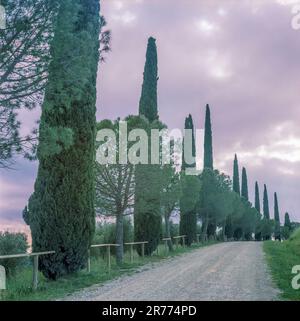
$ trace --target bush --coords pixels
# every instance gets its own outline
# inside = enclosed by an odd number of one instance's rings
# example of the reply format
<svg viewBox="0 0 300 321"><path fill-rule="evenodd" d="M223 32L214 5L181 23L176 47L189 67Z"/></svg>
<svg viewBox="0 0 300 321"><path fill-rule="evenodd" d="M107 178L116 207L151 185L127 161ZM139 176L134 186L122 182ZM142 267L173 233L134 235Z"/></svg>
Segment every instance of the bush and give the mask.
<svg viewBox="0 0 300 321"><path fill-rule="evenodd" d="M93 241L93 244L115 244L116 242L116 224L114 223L105 223L97 225ZM123 232L124 230L124 243L131 242L133 241L133 227L129 219L124 219ZM106 253L106 248L97 248L92 250L92 254L98 257L98 256L102 256L103 257ZM115 252L115 248L111 247L111 252L114 256ZM128 247L124 246L124 251L128 251Z"/></svg>
<svg viewBox="0 0 300 321"><path fill-rule="evenodd" d="M20 233L0 232L0 255L8 255L26 253L28 248L27 237L24 233ZM0 265L4 266L6 270L8 276L11 276L15 274L17 269L25 264L29 260L26 258L14 258L12 259L4 259L0 260Z"/></svg>

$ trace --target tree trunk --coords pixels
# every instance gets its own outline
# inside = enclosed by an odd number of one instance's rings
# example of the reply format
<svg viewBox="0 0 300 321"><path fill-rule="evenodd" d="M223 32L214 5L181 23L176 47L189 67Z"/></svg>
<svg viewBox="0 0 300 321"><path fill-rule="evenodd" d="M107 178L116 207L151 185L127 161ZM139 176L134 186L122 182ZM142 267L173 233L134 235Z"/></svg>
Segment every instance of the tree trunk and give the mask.
<svg viewBox="0 0 300 321"><path fill-rule="evenodd" d="M118 265L120 265L123 263L124 247L124 242L123 237L124 239L123 224L123 213L118 213L116 217L116 244L118 244L121 246L117 246L116 249L116 260Z"/></svg>
<svg viewBox="0 0 300 321"><path fill-rule="evenodd" d="M166 212L165 215L165 228L166 238L171 238L170 227L169 216ZM169 250L169 251L173 251L173 245L172 240L168 240L167 243Z"/></svg>
<svg viewBox="0 0 300 321"><path fill-rule="evenodd" d="M204 219L202 231L201 238L201 242L205 242L207 238L207 231L209 220L208 221L208 216L207 213Z"/></svg>
<svg viewBox="0 0 300 321"><path fill-rule="evenodd" d="M227 241L226 233L225 232L226 225L226 221L225 219L222 227L222 239L224 242Z"/></svg>

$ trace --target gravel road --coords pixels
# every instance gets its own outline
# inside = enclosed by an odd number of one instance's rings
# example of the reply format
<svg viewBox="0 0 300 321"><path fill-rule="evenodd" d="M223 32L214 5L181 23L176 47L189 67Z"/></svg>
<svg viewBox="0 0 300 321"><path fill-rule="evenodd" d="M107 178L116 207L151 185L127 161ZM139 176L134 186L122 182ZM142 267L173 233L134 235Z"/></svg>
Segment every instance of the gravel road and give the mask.
<svg viewBox="0 0 300 321"><path fill-rule="evenodd" d="M160 300L164 301L173 300L268 300L277 300L279 292L272 283L265 260L261 242L227 242L201 248L186 254L160 262L146 265L141 271L130 276L124 276L112 281L85 289L65 298L67 300L111 301L122 300L136 300L147 301Z"/></svg>

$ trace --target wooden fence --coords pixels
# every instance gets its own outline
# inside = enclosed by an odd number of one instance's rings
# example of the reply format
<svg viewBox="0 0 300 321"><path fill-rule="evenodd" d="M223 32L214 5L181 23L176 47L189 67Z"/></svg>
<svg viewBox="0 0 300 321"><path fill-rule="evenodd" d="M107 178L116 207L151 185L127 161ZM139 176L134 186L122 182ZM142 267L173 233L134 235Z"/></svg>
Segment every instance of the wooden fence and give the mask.
<svg viewBox="0 0 300 321"><path fill-rule="evenodd" d="M39 256L54 254L55 254L55 251L46 251L44 252L26 253L22 254L8 255L2 255L0 256L0 260L3 259L21 258L28 257L33 257L33 269L32 286L33 290L36 290L38 285L38 272Z"/></svg>
<svg viewBox="0 0 300 321"><path fill-rule="evenodd" d="M36 290L38 286L38 274L39 256L55 254L55 251L43 251L45 252L26 253L22 254L8 255L0 255L0 260L3 259L21 258L28 257L33 257L33 265L32 282L32 286L33 290ZM107 261L108 271L110 274L111 268L111 247L119 247L121 244L94 244L89 248L94 248L107 247ZM124 243L124 246L130 246L130 261L132 264L134 257L134 245L141 245L141 255L144 259L145 251L145 244L148 244L148 240L143 242L132 242ZM165 238L161 239L164 241L166 251L168 251L167 242L172 240L172 238L174 239L176 244L176 248L178 248L178 241L182 238L182 246L185 247L185 241L186 235L177 236L170 238ZM91 254L89 249L88 253L87 270L90 274L91 270ZM199 236L197 233L197 240L199 244Z"/></svg>

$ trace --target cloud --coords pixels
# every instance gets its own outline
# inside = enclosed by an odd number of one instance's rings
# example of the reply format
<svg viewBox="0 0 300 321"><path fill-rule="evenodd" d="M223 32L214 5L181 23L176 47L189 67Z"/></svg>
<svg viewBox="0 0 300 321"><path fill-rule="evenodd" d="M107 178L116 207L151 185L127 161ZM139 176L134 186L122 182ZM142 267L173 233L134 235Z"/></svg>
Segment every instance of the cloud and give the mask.
<svg viewBox="0 0 300 321"><path fill-rule="evenodd" d="M299 195L300 183L299 145L300 131L299 78L300 52L299 33L291 28L291 2L288 7L275 0L238 1L234 0L218 1L170 0L128 1L103 1L102 9L112 33L112 52L108 55L106 63L100 66L98 80L97 119L109 118L114 119L137 113L143 75L147 38L152 35L157 39L159 70L158 97L160 118L171 128L182 128L186 116L191 113L197 128L203 128L205 103L209 103L211 107L215 164L222 170L231 175L234 152L239 154L240 166L244 166L248 169L250 195L252 200L255 180L268 185L271 205L273 192L278 192L281 212L289 211L292 218L300 220L300 202ZM16 171L1 173L0 217L20 219L22 210L32 192L38 164L19 160ZM23 113L22 118L30 129L32 113Z"/></svg>
<svg viewBox="0 0 300 321"><path fill-rule="evenodd" d="M121 22L126 25L131 24L137 19L136 15L131 12L128 10L120 14L116 14L112 15L112 18L113 20Z"/></svg>

